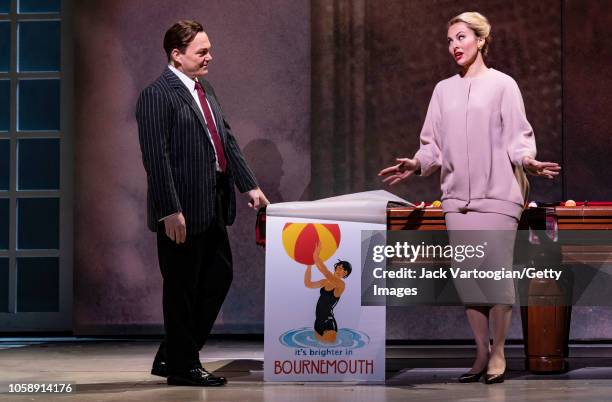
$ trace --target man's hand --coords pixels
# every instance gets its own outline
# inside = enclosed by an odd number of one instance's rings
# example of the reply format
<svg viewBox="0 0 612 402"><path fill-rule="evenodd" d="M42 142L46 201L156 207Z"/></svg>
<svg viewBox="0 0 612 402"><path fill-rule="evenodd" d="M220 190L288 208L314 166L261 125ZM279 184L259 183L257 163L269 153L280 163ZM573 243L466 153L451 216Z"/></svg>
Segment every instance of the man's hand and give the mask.
<svg viewBox="0 0 612 402"><path fill-rule="evenodd" d="M249 191L248 190L248 195L251 199L248 204L253 209L257 210L261 207L265 206L269 204L268 200L264 194L259 188L256 188Z"/></svg>
<svg viewBox="0 0 612 402"><path fill-rule="evenodd" d="M406 179L414 173L420 169L420 162L418 159L400 158L395 158L398 164L382 169L378 174L378 176L382 176L391 175L382 180L384 182L388 182L390 181L389 185L393 185L397 183Z"/></svg>
<svg viewBox="0 0 612 402"><path fill-rule="evenodd" d="M164 219L165 233L170 239L178 244L184 243L186 239L186 226L185 219L182 212L178 212L169 216Z"/></svg>
<svg viewBox="0 0 612 402"><path fill-rule="evenodd" d="M534 176L543 177L550 179L552 179L558 175L561 168L559 164L552 162L541 162L534 159L529 156L524 157L522 162L523 166L528 173Z"/></svg>

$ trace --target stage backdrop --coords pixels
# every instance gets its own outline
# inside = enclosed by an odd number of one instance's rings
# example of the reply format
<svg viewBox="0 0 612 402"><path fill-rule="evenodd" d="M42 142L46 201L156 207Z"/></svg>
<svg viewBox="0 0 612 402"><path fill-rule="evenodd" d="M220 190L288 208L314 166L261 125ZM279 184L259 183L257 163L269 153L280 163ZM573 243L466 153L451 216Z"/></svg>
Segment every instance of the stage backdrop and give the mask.
<svg viewBox="0 0 612 402"><path fill-rule="evenodd" d="M528 117L535 131L539 159L559 162L563 167L563 176L554 181L532 180L531 198L542 201L559 201L566 199L612 200L612 173L608 167L612 146L608 121L612 88L610 69L612 45L606 38L612 34L612 2L601 0L584 1L576 0L476 0L472 1L458 0L358 0L346 1L312 0L313 57L312 62L312 196L316 198L338 194L380 188L380 180L375 174L381 167L390 165L397 156L412 156L418 148L419 135L434 86L439 81L458 72L447 50L446 23L450 18L464 11L479 10L491 20L493 38L487 64L514 77L521 89ZM471 334L462 308L417 307L387 309L387 336L391 339L470 339ZM572 339L611 339L612 310L608 308L582 308L573 309L571 334ZM408 201L434 200L440 197L439 176L413 179L395 187L391 190ZM515 339L522 338L519 315L515 314L509 336ZM418 321L418 326L408 324Z"/></svg>
<svg viewBox="0 0 612 402"><path fill-rule="evenodd" d="M435 82L456 73L446 47L446 22L451 16L469 9L479 10L492 19L494 37L489 61L492 66L513 76L521 87L528 116L535 129L540 158L562 163L564 176L554 182L532 181L534 199L556 201L566 198L612 200L612 178L607 163L612 151L608 123L612 76L609 72L612 49L612 3L605 0L511 0L299 0L213 0L170 3L158 0L93 0L77 3L75 13L75 219L74 312L75 331L80 334L157 332L161 330L161 282L157 264L154 236L145 230L145 175L140 158L133 108L139 91L158 76L166 63L161 44L164 30L179 18L193 18L203 21L214 48L209 77L267 196L274 202L301 200L381 188L375 173L399 155L412 155L418 144L418 135ZM259 333L263 332L264 253L253 244L254 216L246 207L246 199L239 198L237 223L230 229L235 263L234 283L215 329L221 332ZM388 337L392 339L471 339L462 308L388 309ZM612 309L575 308L571 334L573 339L611 339ZM437 178L427 178L392 190L411 201L432 200L439 197ZM521 339L520 321L515 315L509 336ZM420 326L403 326L419 316Z"/></svg>
<svg viewBox="0 0 612 402"><path fill-rule="evenodd" d="M195 19L203 23L211 41L213 58L207 78L213 85L240 145L256 174L262 188L272 202L301 199L310 178L309 92L310 80L310 10L308 1L260 0L191 0L175 2L156 0L94 0L75 3L75 116L75 284L74 319L76 333L162 332L161 281L156 255L155 236L146 229L146 176L142 165L134 113L138 93L160 75L167 63L161 42L166 29L179 19ZM255 213L247 207L248 200L242 196L238 198L236 223L230 230L234 260L234 281L216 328L224 332L262 332L264 307L264 251L254 244Z"/></svg>

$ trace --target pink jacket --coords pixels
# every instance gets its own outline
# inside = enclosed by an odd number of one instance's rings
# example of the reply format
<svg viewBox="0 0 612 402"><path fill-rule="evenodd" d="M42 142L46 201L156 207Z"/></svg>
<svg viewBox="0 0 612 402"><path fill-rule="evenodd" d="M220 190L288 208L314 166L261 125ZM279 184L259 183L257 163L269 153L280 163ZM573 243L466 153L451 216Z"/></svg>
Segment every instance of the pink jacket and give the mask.
<svg viewBox="0 0 612 402"><path fill-rule="evenodd" d="M521 93L513 78L490 67L484 74L473 78L466 78L456 75L440 82L435 87L420 136L420 148L415 155L421 164L421 175L428 176L441 167L442 205L444 212L471 211L502 213L520 219L525 200L514 174L513 165L522 167L522 159L526 156L536 157L536 148L533 130L526 117Z"/></svg>

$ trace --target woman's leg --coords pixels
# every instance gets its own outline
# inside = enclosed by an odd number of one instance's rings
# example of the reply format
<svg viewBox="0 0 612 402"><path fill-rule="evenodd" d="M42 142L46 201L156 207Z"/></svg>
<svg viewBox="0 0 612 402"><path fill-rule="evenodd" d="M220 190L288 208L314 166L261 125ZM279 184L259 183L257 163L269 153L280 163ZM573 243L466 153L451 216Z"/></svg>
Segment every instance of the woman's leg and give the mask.
<svg viewBox="0 0 612 402"><path fill-rule="evenodd" d="M512 281L500 281L494 282L480 282L484 294L483 303L490 303L494 300L501 298L498 302L507 304L496 304L493 308L483 307L479 308L467 307L467 314L477 345L477 357L470 372L474 373L486 368L489 374L499 374L504 372L506 366L504 350L505 340L510 323L512 311L511 305L514 301L514 285ZM477 235L484 235L488 241L487 262L483 268L496 270L502 267L511 268L516 230L518 225L517 219L502 214L470 212L466 213L446 213L445 218L451 244L461 244L463 236L469 238L474 231L487 231ZM493 337L493 347L489 349L489 315L491 319ZM461 286L466 287L465 283L459 282L458 291L461 297ZM465 230L472 232L461 232Z"/></svg>
<svg viewBox="0 0 612 402"><path fill-rule="evenodd" d="M331 343L335 343L338 329L337 327L337 323L332 314L324 321L323 326L322 335L317 334L320 342Z"/></svg>
<svg viewBox="0 0 612 402"><path fill-rule="evenodd" d="M334 343L336 342L337 332L332 330L327 330L329 331L325 331L323 335L320 340L321 340L326 343Z"/></svg>
<svg viewBox="0 0 612 402"><path fill-rule="evenodd" d="M487 371L488 374L500 374L504 372L506 368L506 363L504 350L505 346L505 339L510 325L512 313L512 306L508 305L496 305L491 308L490 313L493 337L493 343Z"/></svg>
<svg viewBox="0 0 612 402"><path fill-rule="evenodd" d="M468 306L466 309L467 318L473 333L476 345L476 358L469 372L474 374L482 371L487 368L490 350L489 329L489 307L483 306Z"/></svg>

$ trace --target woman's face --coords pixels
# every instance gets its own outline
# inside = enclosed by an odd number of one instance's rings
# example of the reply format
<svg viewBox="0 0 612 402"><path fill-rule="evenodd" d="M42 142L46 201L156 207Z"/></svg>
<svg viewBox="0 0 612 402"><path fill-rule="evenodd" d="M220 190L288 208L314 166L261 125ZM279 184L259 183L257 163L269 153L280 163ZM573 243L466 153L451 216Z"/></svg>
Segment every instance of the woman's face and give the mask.
<svg viewBox="0 0 612 402"><path fill-rule="evenodd" d="M337 265L335 268L335 273L334 271L335 276L341 278L345 278L347 273L343 267L341 265Z"/></svg>
<svg viewBox="0 0 612 402"><path fill-rule="evenodd" d="M479 52L478 49L479 45L483 44L484 39L478 38L473 30L469 28L464 22L458 22L449 27L447 41L448 39L448 48L451 55L459 66L465 67L464 66L472 64L476 58Z"/></svg>

